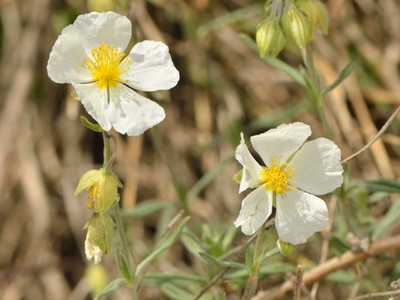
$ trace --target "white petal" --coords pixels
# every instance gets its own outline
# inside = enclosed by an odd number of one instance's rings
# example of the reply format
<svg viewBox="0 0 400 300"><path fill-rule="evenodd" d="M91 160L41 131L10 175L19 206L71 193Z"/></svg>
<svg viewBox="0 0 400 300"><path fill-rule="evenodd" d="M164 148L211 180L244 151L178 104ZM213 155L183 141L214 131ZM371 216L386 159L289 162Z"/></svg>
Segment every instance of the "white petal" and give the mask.
<svg viewBox="0 0 400 300"><path fill-rule="evenodd" d="M327 207L324 201L316 196L297 190L291 190L293 191L288 191L286 197L278 196L277 201L277 206L275 222L279 237L283 241L288 242L294 245L305 243L309 237L316 232L320 231L328 224L329 218Z"/></svg>
<svg viewBox="0 0 400 300"><path fill-rule="evenodd" d="M262 134L251 137L251 142L254 148L261 157L266 165L270 165L272 158L276 156L281 157L281 163L285 162L304 142L311 134L311 130L309 126L300 122L296 122L289 124L283 124L275 129L272 129Z"/></svg>
<svg viewBox="0 0 400 300"><path fill-rule="evenodd" d="M92 78L90 73L85 66L85 61L87 57L86 52L82 44L81 38L78 32L74 26L70 25L65 28L55 43L50 54L47 66L48 75L54 82L61 83L69 83L76 82L81 83L90 81Z"/></svg>
<svg viewBox="0 0 400 300"><path fill-rule="evenodd" d="M236 227L240 226L243 233L247 235L251 235L255 233L266 221L272 212L272 192L267 191L262 185L255 190L250 193L242 202L242 205L239 216L234 223Z"/></svg>
<svg viewBox="0 0 400 300"><path fill-rule="evenodd" d="M317 195L322 195L331 192L342 184L343 180L343 169L341 163L340 164L341 154L340 149L330 140L323 138L318 138L305 144L296 154L289 165L294 167L296 180L291 184L307 192Z"/></svg>
<svg viewBox="0 0 400 300"><path fill-rule="evenodd" d="M131 89L123 85L120 85L116 88L110 89L110 98L109 113L112 126L119 132L123 134L127 133L128 135L133 136L139 135L148 129L161 122L165 117L164 109L156 103L140 95Z"/></svg>
<svg viewBox="0 0 400 300"><path fill-rule="evenodd" d="M128 80L127 84L131 87L143 91L167 90L175 86L179 80L179 73L173 63L167 46L163 42L149 41L144 41L136 44L132 49L128 57L131 59L132 63L128 71L121 76L121 80Z"/></svg>
<svg viewBox="0 0 400 300"><path fill-rule="evenodd" d="M239 193L245 190L250 187L252 188L257 186L260 182L260 175L262 171L262 167L256 161L249 151L246 145L244 140L243 133L241 133L241 141L240 145L236 148L235 157L243 167L243 171L241 180L240 184Z"/></svg>
<svg viewBox="0 0 400 300"><path fill-rule="evenodd" d="M108 104L107 89L99 89L95 83L87 84L73 84L74 88L87 112L96 120L103 130L108 131L111 129L111 123L109 117L108 108Z"/></svg>
<svg viewBox="0 0 400 300"><path fill-rule="evenodd" d="M102 43L106 43L110 46L117 48L122 52L125 50L128 45L131 38L131 29L132 25L129 19L126 17L113 12L106 12L102 13L92 12L92 13L81 15L76 19L72 26L74 26L78 32L82 43L85 49L89 50L88 55L89 55L91 49L99 47Z"/></svg>

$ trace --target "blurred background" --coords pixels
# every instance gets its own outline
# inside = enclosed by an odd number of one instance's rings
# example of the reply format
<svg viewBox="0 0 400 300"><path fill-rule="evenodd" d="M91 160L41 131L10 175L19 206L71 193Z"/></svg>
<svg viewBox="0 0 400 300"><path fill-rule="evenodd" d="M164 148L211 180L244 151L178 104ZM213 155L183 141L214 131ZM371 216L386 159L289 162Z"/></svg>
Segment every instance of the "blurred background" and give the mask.
<svg viewBox="0 0 400 300"><path fill-rule="evenodd" d="M161 124L139 137L118 136L118 153L114 170L124 185L121 195L121 204L127 213L128 238L139 260L146 256L170 220L182 209L192 217L189 228L204 238L204 224L213 225L221 235L232 226L238 214L243 196L238 194L238 185L231 179L240 168L233 155L242 131L248 137L283 123L301 121L311 125L314 137L324 136L322 124L308 103L306 91L284 73L266 64L242 37L246 35L254 39L257 24L263 17L263 1L251 0L127 0L113 2L114 11L127 16L132 22L135 40L160 40L169 45L172 58L181 76L180 83L170 91L147 94L165 108L167 117ZM102 166L102 135L87 130L80 121L80 115L88 116L79 102L73 98L71 86L53 83L47 76L46 65L53 44L63 28L72 23L79 14L88 12L94 1L60 0L0 0L0 298L5 300L22 299L90 299L91 288L87 279L90 268L84 254L85 223L90 215L85 196L74 196L75 187L81 175L87 170ZM316 66L326 84L332 83L351 60L356 63L354 73L327 97L325 107L334 140L340 147L344 158L355 152L373 137L400 104L400 2L396 0L326 0L331 19L328 38L318 36L314 43ZM382 177L397 178L400 174L400 124L398 118L372 148L346 165L346 197L327 205L336 212L331 234L345 243L349 231L361 238L369 237L373 228L399 200L398 196L385 193L372 193L359 182ZM343 299L358 293L387 290L390 283L398 278L400 269L394 252L347 271L342 279L323 282L318 294L321 299ZM158 272L182 271L195 274L205 273L202 264L179 240L176 246L150 267L149 271ZM295 266L301 260L305 265L318 263L321 251L319 238L314 238L312 243L303 247L296 261L285 260ZM288 45L279 57L297 69L303 63L295 46ZM155 286L143 289L140 299L170 299ZM109 281L117 276L113 255L103 257ZM261 284L262 288L277 286L285 280L285 269ZM398 233L400 225L392 221L379 238ZM332 244L328 257L339 255L345 250ZM151 203L138 213L135 209L143 202ZM116 293L112 299L126 299L124 295ZM238 231L235 244L244 238Z"/></svg>

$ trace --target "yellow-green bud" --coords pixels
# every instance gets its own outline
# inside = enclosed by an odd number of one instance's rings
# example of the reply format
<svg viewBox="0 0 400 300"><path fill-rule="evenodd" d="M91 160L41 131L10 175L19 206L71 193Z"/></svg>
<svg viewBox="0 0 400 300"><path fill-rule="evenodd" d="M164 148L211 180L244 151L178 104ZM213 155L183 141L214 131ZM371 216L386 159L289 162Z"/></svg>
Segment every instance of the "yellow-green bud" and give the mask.
<svg viewBox="0 0 400 300"><path fill-rule="evenodd" d="M272 0L267 0L264 5L264 11L266 16L269 16L271 12L272 8Z"/></svg>
<svg viewBox="0 0 400 300"><path fill-rule="evenodd" d="M272 56L278 55L285 45L286 41L286 38L283 32L279 23L276 19L272 18L267 18L259 23L256 33L256 41L261 57L264 57L269 54Z"/></svg>
<svg viewBox="0 0 400 300"><path fill-rule="evenodd" d="M308 22L306 17L304 13L299 10L293 5L291 4L285 11L282 16L281 20L282 28L287 38L288 38L300 49L304 48L309 41L311 37L312 29Z"/></svg>
<svg viewBox="0 0 400 300"><path fill-rule="evenodd" d="M113 11L115 8L114 0L88 0L87 3L88 9L89 11L104 12L109 11Z"/></svg>
<svg viewBox="0 0 400 300"><path fill-rule="evenodd" d="M90 208L94 208L95 212L103 214L107 212L111 207L119 201L118 187L121 187L122 185L116 177L107 168L103 168L99 170L91 170L85 173L81 178L76 189L75 196L85 190L89 192L88 197L91 201L88 206Z"/></svg>
<svg viewBox="0 0 400 300"><path fill-rule="evenodd" d="M87 234L85 242L85 252L88 260L94 259L95 264L100 263L103 253L108 253L110 248L114 224L111 218L106 214L100 214L94 213L85 226L87 229Z"/></svg>
<svg viewBox="0 0 400 300"><path fill-rule="evenodd" d="M107 286L108 282L108 275L106 269L101 265L95 265L89 264L86 269L85 272L85 278L91 290L94 294L96 294L100 292Z"/></svg>
<svg viewBox="0 0 400 300"><path fill-rule="evenodd" d="M315 0L300 0L297 6L299 10L305 14L310 27L311 27L313 32L319 29L321 30L322 34L327 35L328 31L329 19L329 14L325 6L322 2Z"/></svg>
<svg viewBox="0 0 400 300"><path fill-rule="evenodd" d="M277 246L280 251L282 255L287 256L291 256L294 252L296 250L296 246L290 243L282 241L283 240L278 239L277 244Z"/></svg>

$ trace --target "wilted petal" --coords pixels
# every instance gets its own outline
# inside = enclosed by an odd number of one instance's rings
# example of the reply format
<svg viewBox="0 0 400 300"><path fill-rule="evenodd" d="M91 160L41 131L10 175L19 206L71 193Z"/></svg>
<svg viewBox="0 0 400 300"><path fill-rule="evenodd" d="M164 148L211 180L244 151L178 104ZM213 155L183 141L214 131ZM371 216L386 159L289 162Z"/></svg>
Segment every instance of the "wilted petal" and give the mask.
<svg viewBox="0 0 400 300"><path fill-rule="evenodd" d="M254 148L261 157L266 165L267 166L270 164L273 157L277 156L281 158L281 162L285 162L304 142L311 134L311 130L309 126L300 122L297 122L289 124L283 124L274 129L271 129L264 133L251 137L251 142Z"/></svg>
<svg viewBox="0 0 400 300"><path fill-rule="evenodd" d="M296 154L290 163L290 165L294 167L295 171L296 179L293 183L293 185L304 191L317 195L322 195L332 191L341 185L343 181L343 169L341 163L340 164L341 154L340 149L330 140L323 138L318 138L305 144Z"/></svg>
<svg viewBox="0 0 400 300"><path fill-rule="evenodd" d="M175 86L179 80L179 73L173 63L167 46L163 42L149 41L143 41L135 45L128 56L132 62L128 71L122 75L122 80L126 80L128 85L133 88L143 91L152 91L169 89Z"/></svg>
<svg viewBox="0 0 400 300"><path fill-rule="evenodd" d="M278 195L275 222L279 237L283 241L288 242L294 245L305 243L309 237L316 232L320 231L328 224L329 216L326 204L322 199L307 193L297 190L287 191L287 196L283 197Z"/></svg>
<svg viewBox="0 0 400 300"><path fill-rule="evenodd" d="M161 122L165 117L164 109L156 103L140 95L131 89L121 84L118 88L110 89L110 96L112 100L109 106L109 113L111 122L115 130L123 134L127 133L128 135L133 136L139 135L148 129Z"/></svg>
<svg viewBox="0 0 400 300"><path fill-rule="evenodd" d="M247 235L251 235L255 233L266 221L272 212L272 192L267 191L262 185L252 192L242 201L242 205L239 216L234 223L236 227L240 226L243 233Z"/></svg>
<svg viewBox="0 0 400 300"><path fill-rule="evenodd" d="M107 89L98 89L96 83L84 84L73 84L74 88L87 112L96 120L103 130L108 131L111 129L111 124L108 112L108 100Z"/></svg>
<svg viewBox="0 0 400 300"><path fill-rule="evenodd" d="M240 185L239 192L243 191L250 187L252 188L257 186L260 182L260 175L262 171L262 168L257 162L251 154L246 145L244 139L243 133L241 133L241 141L240 145L236 148L235 157L240 163L243 167L243 171L241 180Z"/></svg>

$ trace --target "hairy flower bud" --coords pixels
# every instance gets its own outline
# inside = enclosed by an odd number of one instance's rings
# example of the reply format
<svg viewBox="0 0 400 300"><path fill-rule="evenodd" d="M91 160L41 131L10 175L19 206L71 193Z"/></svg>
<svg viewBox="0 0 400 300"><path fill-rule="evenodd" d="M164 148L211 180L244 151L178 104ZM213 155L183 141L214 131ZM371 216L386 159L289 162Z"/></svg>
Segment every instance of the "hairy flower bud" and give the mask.
<svg viewBox="0 0 400 300"><path fill-rule="evenodd" d="M91 201L88 206L90 208L94 208L95 212L103 214L107 212L113 205L119 201L118 187L121 187L122 185L116 177L107 168L103 168L99 170L91 170L85 173L81 178L76 189L75 196L85 190L89 192L88 197Z"/></svg>
<svg viewBox="0 0 400 300"><path fill-rule="evenodd" d="M96 264L100 262L102 257L103 253L108 253L110 248L113 229L114 224L111 218L106 214L100 214L94 213L85 226L87 229L87 234L85 242L85 252L88 260L91 260L93 257Z"/></svg>
<svg viewBox="0 0 400 300"><path fill-rule="evenodd" d="M288 38L300 49L304 48L309 41L311 37L312 29L308 22L306 17L304 13L291 4L286 10L283 14L281 20L282 28L287 38Z"/></svg>
<svg viewBox="0 0 400 300"><path fill-rule="evenodd" d="M286 42L286 38L283 32L279 23L276 19L271 18L267 18L259 23L256 34L256 41L261 57L264 57L269 54L272 56L276 56L284 47Z"/></svg>

